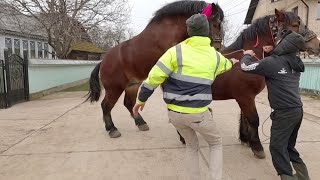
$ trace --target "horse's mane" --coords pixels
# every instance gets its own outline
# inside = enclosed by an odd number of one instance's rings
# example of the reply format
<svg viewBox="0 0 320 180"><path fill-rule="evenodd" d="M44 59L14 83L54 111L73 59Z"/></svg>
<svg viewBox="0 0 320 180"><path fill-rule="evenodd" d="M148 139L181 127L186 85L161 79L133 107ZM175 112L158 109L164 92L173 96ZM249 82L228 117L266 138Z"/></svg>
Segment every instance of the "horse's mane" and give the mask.
<svg viewBox="0 0 320 180"><path fill-rule="evenodd" d="M155 12L153 17L150 22L158 22L168 17L181 16L189 17L197 13L199 13L206 7L207 3L204 1L191 1L181 0L183 1L178 1L171 3L168 4L164 6L160 9ZM217 4L218 8L218 12L220 16L220 20L221 18L223 20L224 17L222 9Z"/></svg>
<svg viewBox="0 0 320 180"><path fill-rule="evenodd" d="M225 48L234 50L238 49L242 49L244 41L247 40L254 40L256 37L257 33L260 34L264 34L268 32L269 30L269 18L272 16L270 15L260 18L256 19L250 26L242 31L236 40L229 46Z"/></svg>
<svg viewBox="0 0 320 180"><path fill-rule="evenodd" d="M242 31L238 37L235 42L234 42L229 46L225 48L227 49L234 50L241 49L245 40L255 40L257 34L263 34L268 33L269 29L269 19L274 15L268 15L261 18L256 19L250 26ZM287 24L291 24L293 22L299 21L300 19L299 17L292 12L283 12L285 17L285 21Z"/></svg>

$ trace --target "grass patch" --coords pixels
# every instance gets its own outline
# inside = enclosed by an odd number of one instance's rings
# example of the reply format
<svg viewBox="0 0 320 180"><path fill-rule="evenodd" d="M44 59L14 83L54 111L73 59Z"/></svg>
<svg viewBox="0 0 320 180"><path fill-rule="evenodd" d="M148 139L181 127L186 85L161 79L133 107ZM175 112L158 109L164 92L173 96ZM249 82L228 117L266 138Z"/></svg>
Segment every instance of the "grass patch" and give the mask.
<svg viewBox="0 0 320 180"><path fill-rule="evenodd" d="M89 91L89 82L85 82L87 83L82 84L72 87L62 90L62 92L68 92L83 91Z"/></svg>

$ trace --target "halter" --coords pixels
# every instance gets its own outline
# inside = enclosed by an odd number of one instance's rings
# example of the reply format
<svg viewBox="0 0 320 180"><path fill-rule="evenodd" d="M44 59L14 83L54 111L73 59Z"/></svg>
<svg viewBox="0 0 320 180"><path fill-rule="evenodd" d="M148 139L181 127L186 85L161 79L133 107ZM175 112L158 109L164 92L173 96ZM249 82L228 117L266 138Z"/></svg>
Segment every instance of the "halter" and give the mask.
<svg viewBox="0 0 320 180"><path fill-rule="evenodd" d="M274 16L270 18L269 21L269 25L270 33L273 43L274 46L276 43L276 42L278 35L279 26L279 22L276 17L277 16Z"/></svg>
<svg viewBox="0 0 320 180"><path fill-rule="evenodd" d="M273 44L274 47L276 44L276 42L278 34L279 26L279 22L276 17L277 16L274 16L269 19L269 26L270 34ZM259 43L259 36L257 30L256 31L256 42L254 46L253 46L254 48L258 47Z"/></svg>

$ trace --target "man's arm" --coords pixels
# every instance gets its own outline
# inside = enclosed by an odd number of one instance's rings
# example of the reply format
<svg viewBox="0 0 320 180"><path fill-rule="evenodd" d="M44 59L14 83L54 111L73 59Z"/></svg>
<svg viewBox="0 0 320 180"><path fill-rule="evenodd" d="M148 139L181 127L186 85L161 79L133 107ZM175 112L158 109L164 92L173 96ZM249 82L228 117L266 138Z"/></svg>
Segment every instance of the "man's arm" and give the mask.
<svg viewBox="0 0 320 180"><path fill-rule="evenodd" d="M166 79L173 71L172 57L170 49L158 60L158 62L153 67L149 73L147 79L143 82L138 95L137 100L137 104L142 105L143 105L152 94L156 88L166 80Z"/></svg>
<svg viewBox="0 0 320 180"><path fill-rule="evenodd" d="M225 58L222 54L216 51L217 61L218 59L217 69L215 73L215 77L216 76L230 70L233 66L233 64L238 63L236 62L240 62L238 60L234 59L229 59Z"/></svg>
<svg viewBox="0 0 320 180"><path fill-rule="evenodd" d="M241 67L241 68L243 71L255 74L266 76L267 74L267 67L266 67L268 64L268 58L254 62L251 55L249 54L244 54L240 61Z"/></svg>

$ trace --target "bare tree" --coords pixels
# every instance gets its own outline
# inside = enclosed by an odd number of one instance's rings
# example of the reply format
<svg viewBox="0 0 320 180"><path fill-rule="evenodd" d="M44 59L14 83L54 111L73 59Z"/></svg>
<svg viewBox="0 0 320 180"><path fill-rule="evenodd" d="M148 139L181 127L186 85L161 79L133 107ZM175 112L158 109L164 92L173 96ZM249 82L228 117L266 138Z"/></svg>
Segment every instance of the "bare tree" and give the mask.
<svg viewBox="0 0 320 180"><path fill-rule="evenodd" d="M106 50L115 46L126 40L127 40L133 37L133 30L124 25L119 25L112 28L106 30L97 28L91 29L91 31L89 31L89 34L93 42L94 42L101 48L105 50Z"/></svg>
<svg viewBox="0 0 320 180"><path fill-rule="evenodd" d="M225 47L229 45L234 41L235 41L238 35L243 29L241 27L243 26L241 25L237 27L235 27L235 25L230 23L230 21L226 20L223 23L223 33L222 37L223 41L222 43L224 47Z"/></svg>
<svg viewBox="0 0 320 180"><path fill-rule="evenodd" d="M131 8L129 7L128 0L5 0L2 2L14 9L14 14L18 14L21 16L32 18L37 22L33 24L27 24L35 30L40 29L44 31L48 39L48 43L55 49L56 55L60 58L65 58L71 50L72 43L85 39L90 40L89 36L87 32L94 28L107 29L107 25L111 24L119 24L127 21Z"/></svg>

